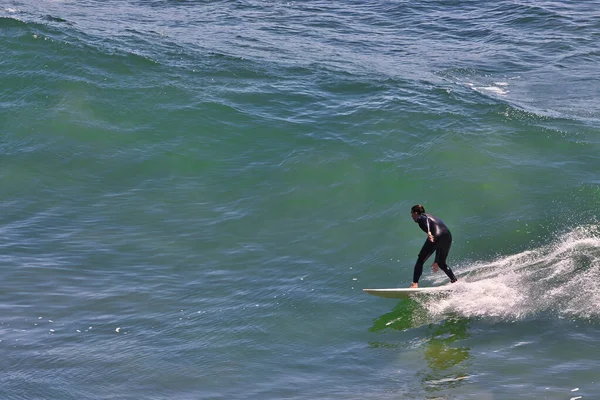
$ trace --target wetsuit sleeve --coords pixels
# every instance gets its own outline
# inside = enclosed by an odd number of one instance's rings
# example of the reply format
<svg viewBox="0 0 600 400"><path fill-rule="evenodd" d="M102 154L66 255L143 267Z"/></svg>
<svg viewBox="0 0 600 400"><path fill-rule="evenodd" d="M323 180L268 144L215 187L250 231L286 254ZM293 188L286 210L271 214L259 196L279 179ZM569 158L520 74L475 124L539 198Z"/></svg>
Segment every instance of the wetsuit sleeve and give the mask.
<svg viewBox="0 0 600 400"><path fill-rule="evenodd" d="M426 233L430 232L429 220L425 214L421 214L418 219L417 221L420 228Z"/></svg>

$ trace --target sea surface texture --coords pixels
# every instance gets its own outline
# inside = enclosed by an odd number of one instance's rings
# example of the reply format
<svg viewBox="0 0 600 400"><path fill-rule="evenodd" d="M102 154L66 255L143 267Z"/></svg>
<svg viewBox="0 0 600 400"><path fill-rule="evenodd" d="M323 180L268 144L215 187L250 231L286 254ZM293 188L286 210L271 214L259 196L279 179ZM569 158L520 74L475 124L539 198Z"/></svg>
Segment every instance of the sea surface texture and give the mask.
<svg viewBox="0 0 600 400"><path fill-rule="evenodd" d="M4 0L0 6L0 399L47 400L104 399L236 399L417 400L600 399L600 1L446 0L402 1L118 0ZM368 296L362 288L409 287L416 258L426 236L410 218L410 206L420 204L447 224L455 237L448 261L460 280L448 294L393 300ZM420 286L448 284L445 274L431 272L429 259Z"/></svg>

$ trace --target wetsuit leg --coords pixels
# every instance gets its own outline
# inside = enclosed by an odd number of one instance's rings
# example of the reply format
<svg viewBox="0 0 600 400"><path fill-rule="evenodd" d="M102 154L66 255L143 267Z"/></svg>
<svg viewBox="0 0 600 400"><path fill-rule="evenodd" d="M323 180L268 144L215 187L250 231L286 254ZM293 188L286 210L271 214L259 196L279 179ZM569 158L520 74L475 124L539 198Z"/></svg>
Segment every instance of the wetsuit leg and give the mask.
<svg viewBox="0 0 600 400"><path fill-rule="evenodd" d="M417 284L423 271L423 266L426 260L429 258L436 248L436 244L426 240L418 256L418 258L414 268L413 282Z"/></svg>
<svg viewBox="0 0 600 400"><path fill-rule="evenodd" d="M445 238L439 241L436 251L436 256L435 260L439 267L444 271L451 281L453 283L457 281L457 279L454 274L450 267L447 265L446 260L450 250L452 241L452 237L448 238Z"/></svg>

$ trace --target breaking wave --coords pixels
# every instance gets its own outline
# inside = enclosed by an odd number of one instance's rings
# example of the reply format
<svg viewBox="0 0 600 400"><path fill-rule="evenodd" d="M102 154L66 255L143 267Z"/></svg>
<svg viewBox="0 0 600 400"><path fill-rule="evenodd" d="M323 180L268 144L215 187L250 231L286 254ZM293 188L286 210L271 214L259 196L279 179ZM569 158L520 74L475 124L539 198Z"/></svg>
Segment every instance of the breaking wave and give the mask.
<svg viewBox="0 0 600 400"><path fill-rule="evenodd" d="M543 314L548 314L559 318L594 319L600 317L600 225L594 225L576 229L560 237L552 244L517 254L499 258L491 262L474 263L459 268L461 280L453 285L453 289L449 295L422 299L418 302L429 311L431 317L437 317L451 313L460 317L475 318L497 318L501 320L519 320Z"/></svg>

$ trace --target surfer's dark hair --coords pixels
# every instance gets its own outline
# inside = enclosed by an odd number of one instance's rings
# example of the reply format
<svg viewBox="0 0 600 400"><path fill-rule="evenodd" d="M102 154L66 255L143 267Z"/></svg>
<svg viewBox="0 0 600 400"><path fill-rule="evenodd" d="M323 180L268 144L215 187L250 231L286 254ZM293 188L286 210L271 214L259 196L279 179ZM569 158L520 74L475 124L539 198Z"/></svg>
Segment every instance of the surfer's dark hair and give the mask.
<svg viewBox="0 0 600 400"><path fill-rule="evenodd" d="M411 212L415 212L420 215L421 214L425 213L425 210L423 206L419 204L418 205L414 205L411 209Z"/></svg>

